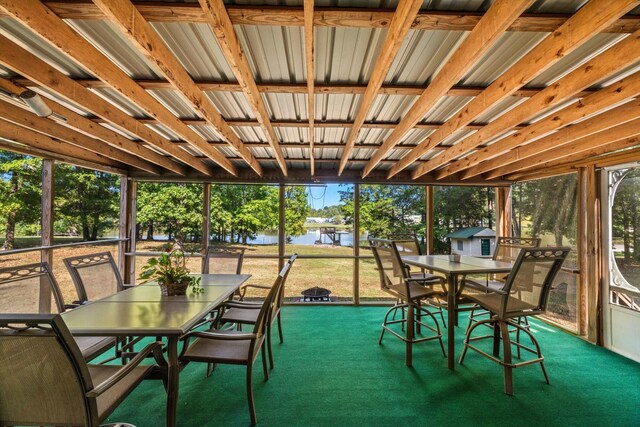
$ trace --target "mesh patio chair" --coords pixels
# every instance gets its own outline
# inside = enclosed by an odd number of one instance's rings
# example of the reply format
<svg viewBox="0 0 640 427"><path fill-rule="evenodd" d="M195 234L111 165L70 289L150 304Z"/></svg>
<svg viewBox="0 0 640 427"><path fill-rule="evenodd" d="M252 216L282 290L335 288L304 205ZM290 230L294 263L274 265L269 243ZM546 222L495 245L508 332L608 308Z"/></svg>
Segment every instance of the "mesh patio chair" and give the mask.
<svg viewBox="0 0 640 427"><path fill-rule="evenodd" d="M203 259L202 268L202 274L241 274L243 264L245 248L233 247L217 247L209 246Z"/></svg>
<svg viewBox="0 0 640 427"><path fill-rule="evenodd" d="M36 263L0 269L0 313L29 314L44 314L61 313L67 309L75 307L75 305L65 305L59 286L47 263ZM83 336L74 338L83 355L87 360L91 360L111 348L115 347L116 339L112 337L87 337Z"/></svg>
<svg viewBox="0 0 640 427"><path fill-rule="evenodd" d="M256 423L256 416L252 385L252 374L253 364L261 352L262 363L265 382L269 377L266 356L266 334L268 321L275 306L277 297L287 276L291 264L287 263L281 271L259 309L252 332L247 332L232 330L211 329L207 331L192 331L183 336L184 344L180 359L183 364L194 362L202 362L207 363L207 375L211 374L216 364L246 365L246 385L249 410L252 425Z"/></svg>
<svg viewBox="0 0 640 427"><path fill-rule="evenodd" d="M510 237L499 237L492 258L493 260L514 263L523 247L538 247L542 239L538 238ZM496 290L500 290L504 287L507 277L503 277L487 276L485 280L481 282L471 279L465 278L464 283L468 288L479 290L486 293ZM475 306L470 310L469 319L469 326L480 317L488 314L485 310L478 311L479 307ZM518 321L527 324L526 317ZM521 353L518 352L518 358Z"/></svg>
<svg viewBox="0 0 640 427"><path fill-rule="evenodd" d="M428 284L432 286L427 286L425 281L418 282L410 280L409 273L400 259L400 255L394 241L382 239L370 239L370 244L375 258L380 280L381 290L397 298L398 302L385 313L379 343L380 345L386 331L405 342L406 346L406 364L411 367L412 361L412 347L414 343L438 339L444 356L446 356L437 319L423 304L429 305L430 299L443 295L443 291L433 287L443 284L443 279L437 277ZM432 331L434 335L419 338L415 336L421 333L422 326ZM400 324L405 330L404 336L399 333L392 328L393 324ZM422 321L424 316L430 317L434 321L435 327ZM404 314L401 319L395 319L395 314L399 309L402 313L406 310L406 320Z"/></svg>
<svg viewBox="0 0 640 427"><path fill-rule="evenodd" d="M481 307L491 313L491 318L478 321L468 328L464 342L464 346L459 363L463 363L466 353L469 348L503 366L504 370L504 390L506 394L513 395L512 369L539 362L547 384L549 379L544 366L544 360L538 342L529 328L513 320L520 318L544 313L552 284L570 250L568 247L551 247L539 248L522 248L516 260L514 267L502 289L485 294L473 295L469 297ZM511 342L509 328L528 334L534 348L522 345L519 341ZM514 363L512 355L512 345L518 348L534 354L535 358ZM493 324L493 335L471 337L474 330L483 324ZM493 354L490 354L470 343L487 339L493 339ZM500 337L502 341L503 357L499 358L500 344Z"/></svg>
<svg viewBox="0 0 640 427"><path fill-rule="evenodd" d="M125 289L120 273L110 252L102 252L72 257L68 257L63 260L71 276L81 302L94 301L114 294Z"/></svg>
<svg viewBox="0 0 640 427"><path fill-rule="evenodd" d="M223 304L223 309L226 309L216 322L217 327L225 323L233 323L239 325L255 325L262 302L251 302L242 300L238 301L234 300ZM281 322L281 310L284 300L284 292L286 280L293 264L297 257L296 253L287 261L288 267L286 274L283 278L280 290L276 296L276 301L270 316L267 322L267 344L270 366L271 370L274 367L271 343L271 332L274 319L277 323L280 343L283 343L283 336ZM268 286L248 284L242 287L246 292L246 288L272 289ZM243 290L242 295L244 299L245 294Z"/></svg>
<svg viewBox="0 0 640 427"><path fill-rule="evenodd" d="M60 315L42 314L0 314L0 402L0 425L7 426L26 425L30 426L53 425L98 427L130 393L139 383L157 369L157 365L141 365L142 359L153 354L159 364L165 366L160 344L156 342L148 345L127 365L88 365Z"/></svg>

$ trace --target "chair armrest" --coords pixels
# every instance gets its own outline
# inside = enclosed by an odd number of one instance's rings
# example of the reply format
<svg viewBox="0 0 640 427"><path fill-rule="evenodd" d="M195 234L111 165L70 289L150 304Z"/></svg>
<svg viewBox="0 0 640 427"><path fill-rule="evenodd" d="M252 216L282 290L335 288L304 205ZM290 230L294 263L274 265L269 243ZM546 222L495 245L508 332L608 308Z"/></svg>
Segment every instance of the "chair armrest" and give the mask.
<svg viewBox="0 0 640 427"><path fill-rule="evenodd" d="M123 289L127 289L132 288L136 286L135 284L123 284Z"/></svg>
<svg viewBox="0 0 640 427"><path fill-rule="evenodd" d="M221 305L225 307L238 308L255 309L259 309L261 308L263 304L261 303L254 303L243 301L229 301L224 303Z"/></svg>
<svg viewBox="0 0 640 427"><path fill-rule="evenodd" d="M253 339L257 338L257 335L253 333L241 333L227 334L215 332L199 331L195 331L185 334L181 339L187 339L193 337L217 339L226 340L242 340Z"/></svg>
<svg viewBox="0 0 640 427"><path fill-rule="evenodd" d="M92 390L87 393L87 397L93 398L98 397L120 381L142 362L149 354L153 352L156 360L160 359L164 360L162 353L162 342L157 341L148 345L143 349L127 364L123 366L116 373L99 384Z"/></svg>
<svg viewBox="0 0 640 427"><path fill-rule="evenodd" d="M244 298L248 288L264 289L266 290L271 289L271 286L264 285L250 284L244 284L246 285L242 285L239 289L238 292L240 296L240 300L241 302Z"/></svg>

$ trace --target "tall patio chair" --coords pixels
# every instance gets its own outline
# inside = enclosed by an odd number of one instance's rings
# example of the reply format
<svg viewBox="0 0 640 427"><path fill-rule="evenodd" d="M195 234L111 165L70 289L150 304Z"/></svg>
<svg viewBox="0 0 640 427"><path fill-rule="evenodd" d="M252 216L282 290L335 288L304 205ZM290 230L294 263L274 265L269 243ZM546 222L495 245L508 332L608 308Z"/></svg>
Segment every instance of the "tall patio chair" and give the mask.
<svg viewBox="0 0 640 427"><path fill-rule="evenodd" d="M443 283L442 279L436 276L426 287L427 282L423 281L418 282L410 279L408 270L402 263L398 249L394 241L383 239L370 239L370 245L375 258L380 280L381 289L396 298L398 302L385 313L379 343L381 345L385 330L405 342L406 346L406 363L409 367L412 363L412 347L414 343L438 339L444 356L445 352L438 322L434 315L423 304L429 305L430 299L443 295L443 290L433 288ZM422 326L432 331L434 335L419 338L415 335L420 333ZM400 324L406 331L404 336L399 333L392 328L393 324ZM399 319L395 319L394 315L398 310L407 312L406 320L404 315ZM430 317L434 321L435 327L422 321L424 316Z"/></svg>
<svg viewBox="0 0 640 427"><path fill-rule="evenodd" d="M42 314L61 313L74 306L65 305L59 286L47 263L35 263L26 265L10 267L0 269L0 313L29 314ZM82 354L87 360L91 360L116 345L115 337L83 337L75 337L76 342Z"/></svg>
<svg viewBox="0 0 640 427"><path fill-rule="evenodd" d="M209 246L203 259L202 266L202 274L241 274L244 258L245 248L235 247L219 247Z"/></svg>
<svg viewBox="0 0 640 427"><path fill-rule="evenodd" d="M215 321L218 327L222 324L226 323L254 325L256 322L262 302L257 302L240 300L240 301L235 300L223 303L223 314ZM281 321L281 310L284 300L284 292L286 280L293 264L298 255L294 254L287 262L288 268L280 286L280 290L276 296L276 300L270 317L267 322L267 346L271 370L274 366L271 342L271 332L274 319L277 323L280 343L283 343L283 337ZM243 291L242 296L244 299L246 289L250 288L267 289L272 289L268 286L248 284L242 287Z"/></svg>
<svg viewBox="0 0 640 427"><path fill-rule="evenodd" d="M63 261L71 276L81 302L94 301L114 294L125 289L119 270L110 252L97 253L65 258Z"/></svg>
<svg viewBox="0 0 640 427"><path fill-rule="evenodd" d="M265 382L269 377L269 371L267 367L265 338L267 329L267 324L276 303L276 299L282 287L291 265L287 263L277 277L272 287L260 307L252 332L247 332L232 330L211 329L207 331L192 331L183 336L184 344L180 359L183 364L194 362L203 362L208 364L207 375L210 375L213 369L208 368L217 364L246 365L246 382L249 411L252 425L256 423L256 416L252 385L252 373L253 365L259 354L261 353ZM192 343L191 338L195 338Z"/></svg>
<svg viewBox="0 0 640 427"><path fill-rule="evenodd" d="M159 364L164 365L160 342L150 343L127 365L88 365L82 356L81 352L60 315L54 314L2 314L0 316L0 404L0 425L9 426L26 425L30 426L53 425L98 427L135 388L144 379L157 369L157 365L141 365L142 360L153 353Z"/></svg>
<svg viewBox="0 0 640 427"><path fill-rule="evenodd" d="M515 262L514 267L502 289L485 294L470 295L469 298L491 314L491 318L478 321L468 328L464 342L464 347L459 363L463 363L466 353L469 348L503 366L504 370L504 390L506 394L513 395L512 369L539 362L545 379L548 384L549 379L544 366L544 360L538 342L529 328L520 324L515 319L544 313L553 281L571 249L567 247L522 248ZM530 338L534 348L524 346L519 341L511 342L509 328L526 333ZM534 358L514 363L512 355L512 345L533 354ZM486 324L493 324L493 335L471 337L477 327ZM470 343L487 339L493 339L493 354L490 354ZM499 357L500 348L499 343L501 337L504 357Z"/></svg>

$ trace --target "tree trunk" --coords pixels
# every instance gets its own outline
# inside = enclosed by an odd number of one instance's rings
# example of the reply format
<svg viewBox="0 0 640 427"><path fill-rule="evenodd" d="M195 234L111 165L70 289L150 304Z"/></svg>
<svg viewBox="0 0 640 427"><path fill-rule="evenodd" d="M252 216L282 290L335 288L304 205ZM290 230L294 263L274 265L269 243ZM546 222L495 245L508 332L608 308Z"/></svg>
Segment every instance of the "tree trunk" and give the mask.
<svg viewBox="0 0 640 427"><path fill-rule="evenodd" d="M147 235L146 240L153 240L154 232L154 227L153 222L149 222L147 226Z"/></svg>
<svg viewBox="0 0 640 427"><path fill-rule="evenodd" d="M13 211L8 214L6 222L5 240L2 249L5 250L10 250L15 248L15 235L16 213Z"/></svg>

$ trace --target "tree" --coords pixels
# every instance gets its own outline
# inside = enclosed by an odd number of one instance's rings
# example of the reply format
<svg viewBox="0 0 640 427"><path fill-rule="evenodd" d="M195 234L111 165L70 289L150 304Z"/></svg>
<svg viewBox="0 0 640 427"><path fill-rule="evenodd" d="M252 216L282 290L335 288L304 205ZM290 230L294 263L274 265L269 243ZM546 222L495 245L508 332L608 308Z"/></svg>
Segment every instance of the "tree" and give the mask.
<svg viewBox="0 0 640 427"><path fill-rule="evenodd" d="M42 160L0 150L0 216L4 219L5 225L4 242L2 249L6 250L15 248L15 235L16 225L22 223L27 224L38 223L41 213L41 192Z"/></svg>
<svg viewBox="0 0 640 427"><path fill-rule="evenodd" d="M306 188L299 186L287 186L285 193L285 201L286 205L285 214L285 235L288 237L301 235L307 233L304 225L310 209L307 199Z"/></svg>
<svg viewBox="0 0 640 427"><path fill-rule="evenodd" d="M116 226L118 222L119 202L119 176L113 174L97 171L93 171L60 163L56 165L55 174L55 206L57 210L57 221L66 229L81 229L83 241L95 241L106 231Z"/></svg>
<svg viewBox="0 0 640 427"><path fill-rule="evenodd" d="M162 230L167 234L169 239L178 238L184 240L197 240L201 234L203 205L202 200L202 186L198 184L173 184L141 183L138 188L138 221L142 227Z"/></svg>

